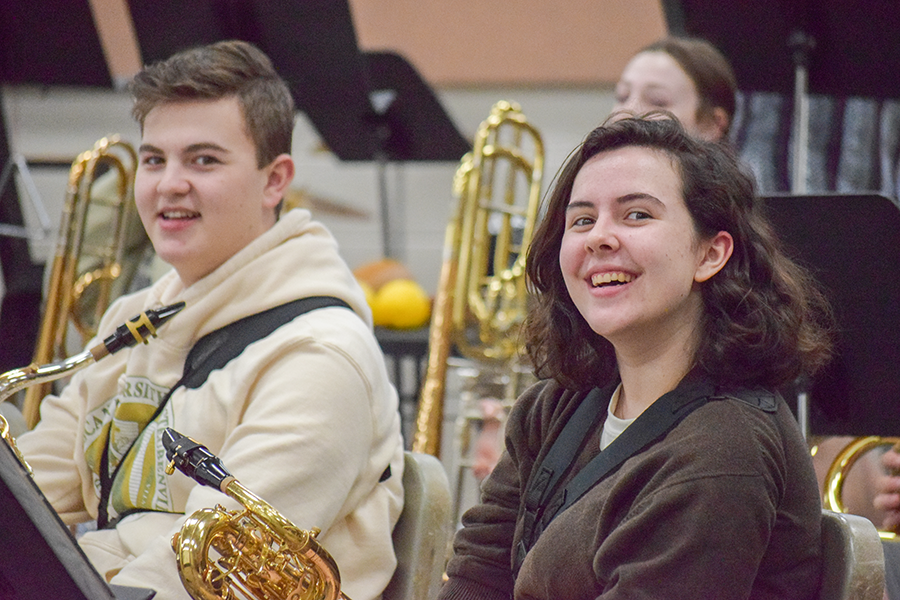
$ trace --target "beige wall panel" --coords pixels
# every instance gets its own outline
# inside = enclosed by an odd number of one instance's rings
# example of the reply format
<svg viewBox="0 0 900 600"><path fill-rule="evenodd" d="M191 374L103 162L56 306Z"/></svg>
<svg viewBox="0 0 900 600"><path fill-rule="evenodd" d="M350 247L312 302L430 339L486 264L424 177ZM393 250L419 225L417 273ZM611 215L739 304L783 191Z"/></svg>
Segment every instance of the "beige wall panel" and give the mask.
<svg viewBox="0 0 900 600"><path fill-rule="evenodd" d="M436 87L492 85L591 85L614 83L628 59L635 51L665 34L665 22L660 0L350 0L360 48L375 50L391 50L403 55L414 64L426 80Z"/></svg>

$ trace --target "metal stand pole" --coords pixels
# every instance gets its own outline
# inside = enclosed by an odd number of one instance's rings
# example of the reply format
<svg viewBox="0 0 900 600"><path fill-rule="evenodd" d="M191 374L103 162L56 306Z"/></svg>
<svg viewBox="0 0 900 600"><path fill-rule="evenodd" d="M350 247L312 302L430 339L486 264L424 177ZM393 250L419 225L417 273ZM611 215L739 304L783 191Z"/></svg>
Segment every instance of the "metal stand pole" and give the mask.
<svg viewBox="0 0 900 600"><path fill-rule="evenodd" d="M391 225L390 202L387 177L388 155L387 146L391 133L390 127L385 119L385 114L396 99L397 95L396 90L375 90L368 95L376 119L376 139L378 145L375 152L376 167L378 172L378 181L381 223L382 227L382 249L384 258L393 258L391 243Z"/></svg>
<svg viewBox="0 0 900 600"><path fill-rule="evenodd" d="M813 38L803 31L795 31L787 42L791 49L795 68L794 102L793 125L793 151L791 192L795 195L802 195L807 193L809 129L808 66L809 55L815 45ZM809 438L809 398L804 384L798 391L797 400L797 413L798 423L805 440Z"/></svg>
<svg viewBox="0 0 900 600"><path fill-rule="evenodd" d="M794 102L793 125L793 163L791 193L795 195L801 195L807 192L809 124L808 71L807 66L810 53L815 45L814 39L803 31L796 31L791 35L788 44L791 49L795 68Z"/></svg>

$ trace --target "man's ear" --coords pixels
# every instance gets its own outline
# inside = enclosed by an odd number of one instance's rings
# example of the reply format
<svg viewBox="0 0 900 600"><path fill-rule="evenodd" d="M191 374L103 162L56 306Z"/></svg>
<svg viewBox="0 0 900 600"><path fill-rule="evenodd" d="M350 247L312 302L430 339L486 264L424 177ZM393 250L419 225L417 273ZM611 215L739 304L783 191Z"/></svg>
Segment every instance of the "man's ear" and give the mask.
<svg viewBox="0 0 900 600"><path fill-rule="evenodd" d="M694 277L695 282L703 282L708 280L721 270L727 263L733 253L734 245L733 238L728 232L720 231L711 239L701 243L703 252Z"/></svg>
<svg viewBox="0 0 900 600"><path fill-rule="evenodd" d="M264 193L265 197L265 205L273 209L283 198L294 177L295 171L294 161L289 154L281 154L274 159L265 169L267 177Z"/></svg>

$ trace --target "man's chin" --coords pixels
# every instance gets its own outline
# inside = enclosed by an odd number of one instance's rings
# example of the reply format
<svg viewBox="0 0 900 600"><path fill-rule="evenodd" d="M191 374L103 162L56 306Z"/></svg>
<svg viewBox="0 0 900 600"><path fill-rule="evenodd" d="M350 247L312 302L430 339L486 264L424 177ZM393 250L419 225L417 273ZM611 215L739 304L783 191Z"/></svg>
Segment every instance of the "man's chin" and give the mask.
<svg viewBox="0 0 900 600"><path fill-rule="evenodd" d="M196 253L192 253L188 250L183 248L178 249L166 248L164 245L162 248L155 250L158 259L169 265L180 273L182 272L192 264L196 263Z"/></svg>

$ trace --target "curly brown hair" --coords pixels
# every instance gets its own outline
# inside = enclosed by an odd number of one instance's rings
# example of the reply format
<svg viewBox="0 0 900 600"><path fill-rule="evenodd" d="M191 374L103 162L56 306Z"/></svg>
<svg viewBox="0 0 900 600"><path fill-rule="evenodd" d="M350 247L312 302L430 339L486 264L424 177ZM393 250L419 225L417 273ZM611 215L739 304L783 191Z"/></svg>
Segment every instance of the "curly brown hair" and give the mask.
<svg viewBox="0 0 900 600"><path fill-rule="evenodd" d="M720 231L728 231L734 240L733 254L721 271L700 286L704 309L700 325L699 346L694 357L694 367L715 383L776 388L803 374L812 374L830 358L833 317L828 303L811 276L784 253L756 195L753 177L744 171L730 148L692 138L672 116L659 113L611 121L593 130L567 160L548 199L546 213L536 231L527 254L527 271L534 298L524 332L526 349L539 377L552 377L569 389L584 389L608 383L617 375L613 345L592 330L569 297L559 263L566 209L576 175L590 158L604 151L633 146L653 148L668 154L680 172L683 196L699 239L709 239Z"/></svg>
<svg viewBox="0 0 900 600"><path fill-rule="evenodd" d="M216 100L233 96L238 98L245 118L247 130L256 147L258 167L262 168L281 154L290 154L294 122L294 105L290 90L275 70L271 61L263 52L249 42L229 40L189 49L175 54L169 58L146 67L135 76L129 87L134 99L132 114L142 128L147 114L155 107L164 103L194 100Z"/></svg>

